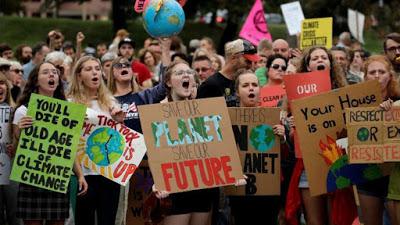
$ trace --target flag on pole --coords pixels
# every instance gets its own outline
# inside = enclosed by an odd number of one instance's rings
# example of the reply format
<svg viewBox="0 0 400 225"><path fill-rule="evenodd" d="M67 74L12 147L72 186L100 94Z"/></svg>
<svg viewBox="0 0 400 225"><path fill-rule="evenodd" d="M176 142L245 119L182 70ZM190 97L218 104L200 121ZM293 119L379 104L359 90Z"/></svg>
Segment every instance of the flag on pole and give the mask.
<svg viewBox="0 0 400 225"><path fill-rule="evenodd" d="M272 39L272 37L268 30L267 22L266 21L262 4L261 0L256 0L243 26L239 34L239 36L249 41L254 45L258 45L259 41L263 39L273 40Z"/></svg>

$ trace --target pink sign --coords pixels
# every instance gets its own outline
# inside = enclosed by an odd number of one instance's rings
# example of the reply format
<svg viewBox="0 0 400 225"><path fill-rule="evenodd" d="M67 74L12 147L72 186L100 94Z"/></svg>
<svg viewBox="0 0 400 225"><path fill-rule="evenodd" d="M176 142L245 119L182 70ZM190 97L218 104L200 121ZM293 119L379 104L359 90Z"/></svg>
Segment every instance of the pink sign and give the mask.
<svg viewBox="0 0 400 225"><path fill-rule="evenodd" d="M256 0L243 26L240 32L239 36L249 41L254 45L258 45L259 41L263 39L267 39L272 41L272 37L268 30L268 28L264 14L264 12L261 0Z"/></svg>
<svg viewBox="0 0 400 225"><path fill-rule="evenodd" d="M149 0L136 0L134 7L134 10L138 13L139 13L143 12L145 7L147 4Z"/></svg>

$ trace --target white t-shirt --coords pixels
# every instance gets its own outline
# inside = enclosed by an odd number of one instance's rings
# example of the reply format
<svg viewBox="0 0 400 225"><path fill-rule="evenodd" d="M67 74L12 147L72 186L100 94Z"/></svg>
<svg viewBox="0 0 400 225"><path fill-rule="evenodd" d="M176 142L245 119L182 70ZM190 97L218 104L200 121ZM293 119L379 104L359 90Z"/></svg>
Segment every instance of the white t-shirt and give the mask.
<svg viewBox="0 0 400 225"><path fill-rule="evenodd" d="M18 124L22 117L26 116L27 112L27 108L23 105L21 105L21 106L16 109L18 110L16 110L14 115L13 122L14 125L18 125Z"/></svg>

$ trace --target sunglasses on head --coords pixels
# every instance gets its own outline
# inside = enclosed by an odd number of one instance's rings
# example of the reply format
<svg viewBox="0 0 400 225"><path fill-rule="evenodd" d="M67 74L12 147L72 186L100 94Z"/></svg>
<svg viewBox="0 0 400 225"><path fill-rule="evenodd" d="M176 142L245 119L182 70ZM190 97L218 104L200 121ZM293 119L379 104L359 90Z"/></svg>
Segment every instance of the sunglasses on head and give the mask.
<svg viewBox="0 0 400 225"><path fill-rule="evenodd" d="M130 68L130 63L117 63L113 65L113 68L119 69L126 68Z"/></svg>
<svg viewBox="0 0 400 225"><path fill-rule="evenodd" d="M286 71L287 67L288 66L276 64L273 64L272 66L271 64L271 68L275 69L273 70L278 70L280 68L283 70L281 71Z"/></svg>

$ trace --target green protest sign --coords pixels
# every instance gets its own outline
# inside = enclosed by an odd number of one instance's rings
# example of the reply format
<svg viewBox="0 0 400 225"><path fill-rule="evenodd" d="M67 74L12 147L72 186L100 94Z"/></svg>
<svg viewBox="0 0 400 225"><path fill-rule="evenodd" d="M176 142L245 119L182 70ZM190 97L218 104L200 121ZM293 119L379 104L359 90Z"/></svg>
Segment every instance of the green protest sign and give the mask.
<svg viewBox="0 0 400 225"><path fill-rule="evenodd" d="M76 154L77 146L81 135L81 131L86 110L85 106L51 98L36 94L32 94L29 103L27 114L32 117L34 121L33 126L22 130L19 141L17 151L10 178L15 181L46 189L57 192L66 193L68 189L68 183L70 179L71 171Z"/></svg>

